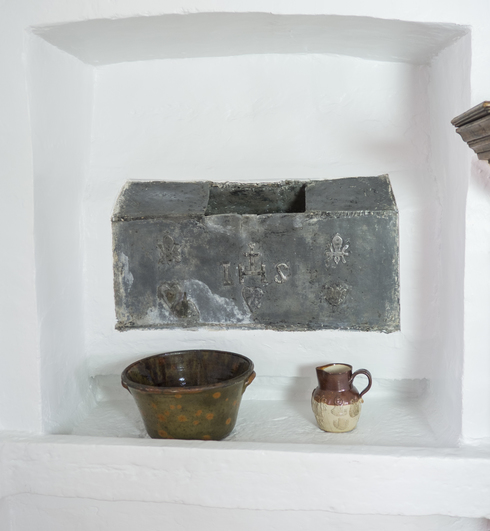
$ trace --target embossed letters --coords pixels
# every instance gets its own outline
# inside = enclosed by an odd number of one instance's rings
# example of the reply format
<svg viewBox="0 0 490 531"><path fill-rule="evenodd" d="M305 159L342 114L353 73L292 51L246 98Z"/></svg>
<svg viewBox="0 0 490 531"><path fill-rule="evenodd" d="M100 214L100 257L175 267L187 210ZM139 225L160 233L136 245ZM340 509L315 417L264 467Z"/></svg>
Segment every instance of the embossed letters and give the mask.
<svg viewBox="0 0 490 531"><path fill-rule="evenodd" d="M274 276L274 281L279 284L281 284L285 283L288 279L290 275L289 270L290 272L290 268L288 264L284 263L280 263L275 266L278 274Z"/></svg>
<svg viewBox="0 0 490 531"><path fill-rule="evenodd" d="M260 256L260 254L254 251L255 245L254 243L249 243L249 251L244 255L249 258L249 264L248 269L240 263L238 267L239 277L239 281L242 285L244 282L245 276L260 276L262 283L267 283L266 274L266 267L263 263L260 265L260 269L258 269L255 263L256 258Z"/></svg>

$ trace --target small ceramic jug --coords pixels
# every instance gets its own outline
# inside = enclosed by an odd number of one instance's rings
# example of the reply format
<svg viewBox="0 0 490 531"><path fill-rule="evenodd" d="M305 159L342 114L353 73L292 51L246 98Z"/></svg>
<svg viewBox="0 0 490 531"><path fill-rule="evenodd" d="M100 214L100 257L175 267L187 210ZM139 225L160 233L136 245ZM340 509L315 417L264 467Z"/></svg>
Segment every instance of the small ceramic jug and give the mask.
<svg viewBox="0 0 490 531"><path fill-rule="evenodd" d="M352 365L338 363L334 363L316 368L319 385L313 392L311 402L318 425L322 430L330 432L345 432L353 430L357 425L363 401L362 396L371 388L372 382L371 374L363 368L352 373ZM360 394L353 384L354 377L362 373L368 377L368 385Z"/></svg>

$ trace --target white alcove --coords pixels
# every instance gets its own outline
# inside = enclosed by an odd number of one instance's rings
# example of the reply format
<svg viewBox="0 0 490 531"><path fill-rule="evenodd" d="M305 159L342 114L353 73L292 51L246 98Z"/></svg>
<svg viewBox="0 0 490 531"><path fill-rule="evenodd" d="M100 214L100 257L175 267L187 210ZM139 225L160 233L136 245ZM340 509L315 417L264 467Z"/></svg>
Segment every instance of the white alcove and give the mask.
<svg viewBox="0 0 490 531"><path fill-rule="evenodd" d="M27 61L34 156L36 276L40 320L41 378L45 431L64 441L50 452L49 472L59 483L45 494L90 497L100 500L115 499L80 465L69 485L60 471L77 457L103 477L113 465L129 483L138 465L138 494L119 481L116 499L250 510L327 510L349 514L481 516L485 493L478 486L456 497L453 482L489 465L478 450L460 449L463 417L463 374L463 305L466 201L470 155L449 121L470 106L469 74L471 57L469 29L456 25L329 15L276 15L261 13L206 13L89 21L31 28ZM280 181L384 175L389 173L400 217L401 332L389 333L343 331L283 332L256 330L148 330L116 331L113 293L111 216L118 193L128 180ZM195 348L213 348L244 353L254 361L258 378L246 391L234 433L223 442L147 440L131 397L120 387L119 374L131 361L159 352ZM376 383L366 397L358 429L341 437L319 431L309 405L317 365L337 360L370 370ZM314 487L320 483L319 460L327 467L349 470L326 507ZM390 479L403 477L407 484L419 485L421 469L425 470L425 489L439 494L430 500L414 488L405 499L390 500ZM361 494L352 505L346 504L345 492ZM465 470L457 452L469 452ZM47 465L36 461L31 474L44 470ZM191 483L181 470L194 470ZM11 448L13 462L21 449Z"/></svg>
<svg viewBox="0 0 490 531"><path fill-rule="evenodd" d="M357 17L217 13L90 21L33 29L30 46L31 104L34 146L37 281L41 314L42 376L46 430L56 433L75 433L106 435L142 435L129 394L124 407L131 408L94 433L86 413L100 401L107 412L122 410L118 374L130 361L159 352L203 347L240 352L254 359L258 378L244 396L241 429L244 440L277 440L274 431L263 430L270 418L284 418L285 426L278 426L279 441L287 424L293 442L308 440L326 444L339 441L315 429L308 399L315 382L314 366L337 360L370 370L377 384L366 398L360 429L344 437L343 444L453 446L461 435L463 330L462 312L465 197L468 175L467 152L453 133L450 118L468 106L469 43L466 29L455 25L425 24ZM117 195L127 180L172 180L255 181L301 180L379 175L389 173L400 215L401 331L391 334L345 331L290 332L218 330L168 330L116 331L112 279L111 215ZM253 403L268 399L268 405Z"/></svg>

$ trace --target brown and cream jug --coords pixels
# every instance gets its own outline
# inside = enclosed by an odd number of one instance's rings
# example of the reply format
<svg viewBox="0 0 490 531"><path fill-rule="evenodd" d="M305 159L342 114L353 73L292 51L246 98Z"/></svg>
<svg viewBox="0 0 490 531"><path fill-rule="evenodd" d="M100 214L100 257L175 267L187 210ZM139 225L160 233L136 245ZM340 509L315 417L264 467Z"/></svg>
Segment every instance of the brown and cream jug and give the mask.
<svg viewBox="0 0 490 531"><path fill-rule="evenodd" d="M371 388L372 382L371 374L366 369L359 369L353 373L351 365L340 363L333 363L316 368L319 386L313 390L311 403L318 425L322 430L329 432L347 432L352 430L356 427L360 414L363 401L362 396ZM360 394L353 384L354 378L360 374L364 374L368 379L368 385Z"/></svg>

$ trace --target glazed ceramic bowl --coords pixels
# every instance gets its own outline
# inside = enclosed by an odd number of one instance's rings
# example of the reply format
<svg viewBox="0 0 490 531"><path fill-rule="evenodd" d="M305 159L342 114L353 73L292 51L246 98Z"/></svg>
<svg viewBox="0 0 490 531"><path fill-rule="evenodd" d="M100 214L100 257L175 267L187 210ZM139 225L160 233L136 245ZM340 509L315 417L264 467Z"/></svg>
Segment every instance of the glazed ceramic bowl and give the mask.
<svg viewBox="0 0 490 531"><path fill-rule="evenodd" d="M158 354L135 362L128 366L121 375L122 384L131 394L135 400L143 419L148 434L151 438L220 440L229 435L235 425L242 394L255 377L254 367L251 360L239 354L213 350L189 350Z"/></svg>

